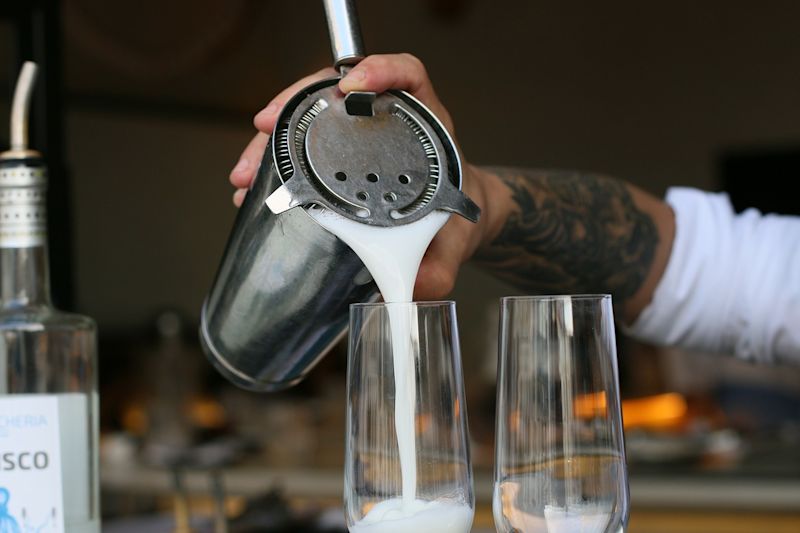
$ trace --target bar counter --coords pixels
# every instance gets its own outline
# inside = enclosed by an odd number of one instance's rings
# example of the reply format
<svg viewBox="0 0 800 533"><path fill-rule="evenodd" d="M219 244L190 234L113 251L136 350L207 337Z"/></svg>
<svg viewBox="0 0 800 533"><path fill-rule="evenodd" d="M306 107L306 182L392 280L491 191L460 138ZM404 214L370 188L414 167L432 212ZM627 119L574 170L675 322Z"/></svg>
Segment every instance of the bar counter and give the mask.
<svg viewBox="0 0 800 533"><path fill-rule="evenodd" d="M794 533L800 530L800 479L728 478L717 480L700 476L653 475L641 476L632 475L630 479L632 508L628 533L730 533L763 531ZM277 489L290 501L300 505L315 505L327 507L334 518L341 505L343 480L341 471L332 469L277 469L240 466L222 471L222 479L229 499L252 497L271 489ZM147 468L105 468L101 476L104 494L150 495L159 494L168 499L173 495L171 474L163 470ZM491 509L491 473L478 471L475 476L477 508L473 533L494 532ZM185 473L184 487L193 500L209 499L209 472L194 471ZM196 503L198 509L207 508L208 504Z"/></svg>

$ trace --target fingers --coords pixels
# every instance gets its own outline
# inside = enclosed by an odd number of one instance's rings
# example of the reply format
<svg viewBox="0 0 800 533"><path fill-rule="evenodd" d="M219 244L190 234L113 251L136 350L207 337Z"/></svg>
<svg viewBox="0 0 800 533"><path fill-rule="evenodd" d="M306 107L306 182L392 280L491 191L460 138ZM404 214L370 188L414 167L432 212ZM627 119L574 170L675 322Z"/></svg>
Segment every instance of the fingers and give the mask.
<svg viewBox="0 0 800 533"><path fill-rule="evenodd" d="M285 105L294 95L307 86L321 80L337 76L337 72L332 67L327 67L311 75L305 77L299 80L281 92L271 100L269 104L256 115L254 119L254 124L257 129L263 133L270 134L273 130L279 114Z"/></svg>
<svg viewBox="0 0 800 533"><path fill-rule="evenodd" d="M340 90L345 93L355 91L383 92L390 89L397 89L409 92L427 106L444 122L446 127L452 132L452 124L449 114L436 95L424 66L417 58L409 54L370 55L356 65L339 83Z"/></svg>
<svg viewBox="0 0 800 533"><path fill-rule="evenodd" d="M422 301L439 300L447 297L453 289L458 271L460 265L450 263L447 257L441 254L426 255L420 265L414 289L414 301Z"/></svg>
<svg viewBox="0 0 800 533"><path fill-rule="evenodd" d="M414 296L415 300L432 300L444 298L453 290L460 265L470 253L470 243L469 233L474 231L474 225L457 215L453 216L432 241L420 265L415 286Z"/></svg>
<svg viewBox="0 0 800 533"><path fill-rule="evenodd" d="M240 207L244 200L244 198L247 193L248 189L244 188L236 190L233 195L233 202L236 207Z"/></svg>
<svg viewBox="0 0 800 533"><path fill-rule="evenodd" d="M383 92L389 89L398 89L407 91L431 108L440 119L448 121L446 125L450 130L449 115L436 95L423 64L415 57L409 54L370 55L363 60L340 82L339 87L342 92L361 91ZM255 116L254 123L259 132L269 133L273 130L279 113L289 99L310 83L337 76L337 72L332 68L328 67L298 81L280 93L262 110Z"/></svg>
<svg viewBox="0 0 800 533"><path fill-rule="evenodd" d="M416 58L409 54L387 54L369 56L356 65L338 84L343 93L354 91L366 91L383 92L389 89L400 89L405 90L421 98L431 96L433 91L431 84L423 64Z"/></svg>
<svg viewBox="0 0 800 533"><path fill-rule="evenodd" d="M496 176L489 176L476 167L465 164L462 189L478 204L482 211L480 221L476 224L454 214L432 241L421 263L415 286L415 299L420 300L443 299L453 290L460 266L472 256L485 238L487 232L488 214L487 196L484 188L485 182L491 178L497 180ZM502 189L500 185L494 183L494 189Z"/></svg>
<svg viewBox="0 0 800 533"><path fill-rule="evenodd" d="M361 91L383 92L390 89L406 90L431 109L449 131L453 134L453 125L449 114L436 95L423 64L415 57L409 54L370 55L352 69L344 79L339 82L341 92ZM246 191L253 179L259 166L268 142L268 136L273 130L281 110L294 95L305 87L318 81L336 76L338 72L329 67L301 79L284 90L271 100L269 104L254 117L254 125L260 131L245 149L239 161L231 172L229 178L231 183L238 189L234 194L233 202L238 206L243 200ZM422 291L426 290L427 278L434 286L447 286L449 273L457 271L458 262L453 266L434 259L427 268L423 259L423 266L431 271L430 278L422 277ZM438 258L437 249L440 245L432 244L432 252Z"/></svg>
<svg viewBox="0 0 800 533"><path fill-rule="evenodd" d="M268 142L268 136L263 133L258 133L253 138L243 152L239 160L230 173L229 178L232 185L238 188L248 188L254 177L259 166Z"/></svg>
<svg viewBox="0 0 800 533"><path fill-rule="evenodd" d="M247 189L252 181L260 164L268 142L268 136L272 131L279 113L287 101L295 94L307 85L336 75L335 69L327 68L319 71L298 81L280 93L262 110L254 117L254 124L259 131L244 150L238 162L232 170L229 176L230 183L239 189ZM244 197L244 191L238 190L234 194L233 204L240 205Z"/></svg>

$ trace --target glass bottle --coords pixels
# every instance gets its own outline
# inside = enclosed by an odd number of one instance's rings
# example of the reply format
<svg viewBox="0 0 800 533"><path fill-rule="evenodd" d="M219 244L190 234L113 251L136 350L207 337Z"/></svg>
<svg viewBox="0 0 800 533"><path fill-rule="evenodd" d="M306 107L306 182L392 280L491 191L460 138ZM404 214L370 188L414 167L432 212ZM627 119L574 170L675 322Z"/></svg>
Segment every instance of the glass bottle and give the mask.
<svg viewBox="0 0 800 533"><path fill-rule="evenodd" d="M27 106L36 66L27 62L20 76L12 110L12 150L0 154L0 489L2 518L9 527L15 521L20 531L55 531L95 533L100 531L98 466L98 406L96 364L96 325L89 317L57 311L51 303L45 224L46 168L40 154L27 149L26 128L14 122L27 122Z"/></svg>

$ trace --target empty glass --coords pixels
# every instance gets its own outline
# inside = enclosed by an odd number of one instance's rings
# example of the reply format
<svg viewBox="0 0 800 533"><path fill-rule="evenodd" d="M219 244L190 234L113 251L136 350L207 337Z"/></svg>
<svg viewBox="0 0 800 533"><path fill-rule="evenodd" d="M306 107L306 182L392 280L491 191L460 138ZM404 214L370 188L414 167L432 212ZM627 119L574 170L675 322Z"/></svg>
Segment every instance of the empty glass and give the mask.
<svg viewBox="0 0 800 533"><path fill-rule="evenodd" d="M351 306L347 391L347 433L345 471L345 512L349 530L354 533L395 533L406 532L469 533L472 524L474 502L461 363L454 302L449 302L355 304Z"/></svg>
<svg viewBox="0 0 800 533"><path fill-rule="evenodd" d="M611 297L607 295L511 297L501 299L494 490L493 507L496 527L500 533L535 533L540 532L599 533L620 531L627 524L629 504L627 478L619 398L614 325Z"/></svg>

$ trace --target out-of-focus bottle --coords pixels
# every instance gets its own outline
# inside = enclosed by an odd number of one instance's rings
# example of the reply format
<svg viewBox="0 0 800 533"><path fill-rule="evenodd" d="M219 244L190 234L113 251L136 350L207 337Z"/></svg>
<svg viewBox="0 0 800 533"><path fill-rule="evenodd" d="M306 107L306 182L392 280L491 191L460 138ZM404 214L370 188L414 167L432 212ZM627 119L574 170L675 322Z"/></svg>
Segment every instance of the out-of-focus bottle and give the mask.
<svg viewBox="0 0 800 533"><path fill-rule="evenodd" d="M100 533L98 466L98 413L96 347L96 324L89 317L57 311L51 303L47 251L45 202L47 179L46 167L41 154L27 148L27 114L36 66L27 62L21 71L12 108L11 149L0 154L0 516L6 531L47 531L77 533Z"/></svg>

